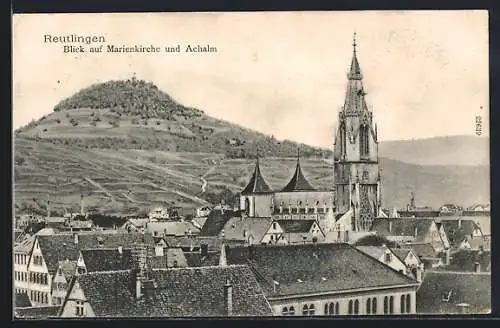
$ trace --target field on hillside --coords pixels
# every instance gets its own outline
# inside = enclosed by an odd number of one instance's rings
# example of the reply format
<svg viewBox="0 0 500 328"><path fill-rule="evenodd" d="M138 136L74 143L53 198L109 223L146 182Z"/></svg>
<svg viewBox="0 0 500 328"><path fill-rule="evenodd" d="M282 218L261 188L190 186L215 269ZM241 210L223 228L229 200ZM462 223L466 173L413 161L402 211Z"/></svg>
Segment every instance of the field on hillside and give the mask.
<svg viewBox="0 0 500 328"><path fill-rule="evenodd" d="M227 159L222 154L206 153L195 153L141 150L122 150L84 149L38 141L15 138L15 202L18 206L22 203L37 203L43 207L51 193L52 208L59 210L65 209L79 210L80 195L83 194L86 206L106 212L133 213L158 205L191 208L206 204L203 194L227 189L236 194L245 186L254 168L255 159ZM382 158L381 163L383 183L383 203L385 207L403 207L408 202L410 193L415 192L417 204L437 207L445 203L457 203L466 206L476 203L489 203L489 168L485 166L418 166ZM278 190L284 187L292 175L296 165L296 158L269 158L260 159L262 173L272 188ZM301 163L304 173L313 186L323 189L332 189L332 165L328 160L302 158Z"/></svg>

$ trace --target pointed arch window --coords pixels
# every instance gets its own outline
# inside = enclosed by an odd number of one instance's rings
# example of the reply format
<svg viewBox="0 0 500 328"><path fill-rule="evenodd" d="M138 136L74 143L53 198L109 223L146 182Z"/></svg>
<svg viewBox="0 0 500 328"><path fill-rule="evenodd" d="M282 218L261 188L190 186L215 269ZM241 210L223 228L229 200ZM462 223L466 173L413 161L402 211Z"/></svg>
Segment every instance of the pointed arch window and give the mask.
<svg viewBox="0 0 500 328"><path fill-rule="evenodd" d="M368 158L369 156L369 129L368 125L365 124L360 127L360 157L363 158Z"/></svg>
<svg viewBox="0 0 500 328"><path fill-rule="evenodd" d="M344 156L346 152L346 131L345 126L343 123L340 128L340 144L341 156Z"/></svg>

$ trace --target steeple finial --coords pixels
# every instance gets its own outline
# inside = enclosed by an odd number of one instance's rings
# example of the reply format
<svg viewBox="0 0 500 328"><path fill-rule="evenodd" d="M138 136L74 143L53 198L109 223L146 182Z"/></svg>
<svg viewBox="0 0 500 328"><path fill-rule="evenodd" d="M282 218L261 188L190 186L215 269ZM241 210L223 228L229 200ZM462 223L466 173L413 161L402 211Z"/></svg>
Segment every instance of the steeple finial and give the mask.
<svg viewBox="0 0 500 328"><path fill-rule="evenodd" d="M297 160L301 159L300 158L300 149L301 148L297 147Z"/></svg>
<svg viewBox="0 0 500 328"><path fill-rule="evenodd" d="M353 45L352 43L353 47L353 52L356 53L356 44L357 46L356 41L356 32L354 32L353 35Z"/></svg>

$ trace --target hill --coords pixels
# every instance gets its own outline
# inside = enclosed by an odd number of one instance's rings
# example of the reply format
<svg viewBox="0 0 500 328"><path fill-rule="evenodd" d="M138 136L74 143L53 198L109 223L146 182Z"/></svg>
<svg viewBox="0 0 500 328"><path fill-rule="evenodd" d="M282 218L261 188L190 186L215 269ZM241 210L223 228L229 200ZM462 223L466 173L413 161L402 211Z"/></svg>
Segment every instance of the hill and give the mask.
<svg viewBox="0 0 500 328"><path fill-rule="evenodd" d="M54 112L15 131L15 203L18 212L29 210L45 211L49 193L51 196L51 210L61 211L67 209L78 210L81 193L87 207L110 213L137 213L156 205L175 206L185 208L234 199L234 195L245 185L253 168L253 159L258 151L262 157L263 172L270 184L277 189L283 186L293 172L297 147L301 149L302 165L311 183L319 188L332 188L331 151L272 137L225 121L212 118L199 109L185 107L151 83L133 78L126 81L114 81L93 85L62 101L54 107ZM384 206L401 207L407 203L410 192L415 192L418 203L437 207L444 203L458 203L464 205L489 202L489 166L473 165L478 158L472 150L475 141L452 138L425 140L421 146L418 140L380 143L381 158ZM423 166L414 164L468 164L471 166ZM462 142L468 146L459 151Z"/></svg>
<svg viewBox="0 0 500 328"><path fill-rule="evenodd" d="M406 140L396 141L386 141L380 143L379 152L381 156L401 161L408 163L424 165L466 165L470 166L481 165L489 165L489 137L463 136L445 136L425 139Z"/></svg>
<svg viewBox="0 0 500 328"><path fill-rule="evenodd" d="M295 155L299 145L303 156L313 156L326 157L331 151L285 140L277 140L273 137L205 115L203 111L193 108L189 108L177 103L167 94L157 88L154 84L133 78L126 81L111 81L93 85L62 101L54 107L54 112L17 130L15 135L45 140L52 143L89 149L140 149L185 152L196 152L219 153L231 158L253 158L258 150L261 155L285 157Z"/></svg>

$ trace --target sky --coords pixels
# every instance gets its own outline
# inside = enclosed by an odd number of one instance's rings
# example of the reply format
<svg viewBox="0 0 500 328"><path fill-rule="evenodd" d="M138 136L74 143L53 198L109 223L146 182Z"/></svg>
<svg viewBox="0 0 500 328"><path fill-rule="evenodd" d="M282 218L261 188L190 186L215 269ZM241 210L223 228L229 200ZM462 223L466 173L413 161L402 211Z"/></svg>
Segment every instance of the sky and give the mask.
<svg viewBox="0 0 500 328"><path fill-rule="evenodd" d="M13 129L17 128L50 113L59 101L94 83L135 77L154 83L180 103L202 109L209 115L272 135L279 139L288 139L326 148L331 145L339 109L343 105L352 50L353 32L357 35L357 54L364 77L367 102L372 109L380 140L414 139L448 135L474 135L476 115L482 116L484 134L488 133L489 80L488 75L488 11L360 11L352 12L184 13L100 14L33 14L13 15ZM189 44L211 45L217 48L217 53L163 53L156 54L64 53L61 43L44 42L46 35L61 36L70 34L104 36L108 45L181 46L182 50Z"/></svg>

